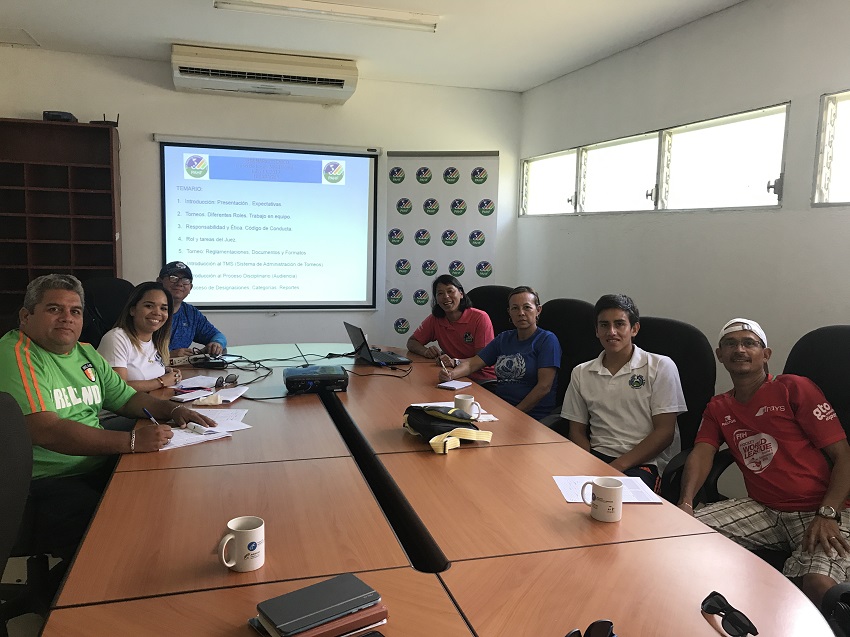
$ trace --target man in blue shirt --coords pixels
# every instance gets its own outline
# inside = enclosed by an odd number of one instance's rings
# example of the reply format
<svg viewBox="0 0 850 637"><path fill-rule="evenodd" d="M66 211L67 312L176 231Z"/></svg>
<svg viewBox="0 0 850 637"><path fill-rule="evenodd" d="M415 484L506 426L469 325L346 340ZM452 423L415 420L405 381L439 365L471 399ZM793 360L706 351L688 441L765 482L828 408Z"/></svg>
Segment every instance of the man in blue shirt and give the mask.
<svg viewBox="0 0 850 637"><path fill-rule="evenodd" d="M172 294L174 310L170 343L169 347L172 358L192 355L191 344L195 342L205 345L204 352L213 356L222 354L227 345L226 337L210 323L198 309L183 301L191 291L193 277L190 269L184 262L174 261L166 264L161 270L157 280Z"/></svg>

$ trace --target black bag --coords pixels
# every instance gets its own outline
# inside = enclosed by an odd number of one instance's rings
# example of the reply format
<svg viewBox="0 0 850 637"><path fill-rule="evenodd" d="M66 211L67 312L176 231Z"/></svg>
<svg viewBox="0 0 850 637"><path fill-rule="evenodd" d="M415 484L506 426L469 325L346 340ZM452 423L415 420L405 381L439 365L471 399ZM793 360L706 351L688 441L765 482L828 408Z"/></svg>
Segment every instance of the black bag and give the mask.
<svg viewBox="0 0 850 637"><path fill-rule="evenodd" d="M451 449L459 447L461 440L474 440L490 442L492 437L492 432L479 430L473 423L472 417L465 411L451 407L429 406L416 406L412 405L405 410L403 426L411 434L420 436L427 440L436 453L445 454Z"/></svg>

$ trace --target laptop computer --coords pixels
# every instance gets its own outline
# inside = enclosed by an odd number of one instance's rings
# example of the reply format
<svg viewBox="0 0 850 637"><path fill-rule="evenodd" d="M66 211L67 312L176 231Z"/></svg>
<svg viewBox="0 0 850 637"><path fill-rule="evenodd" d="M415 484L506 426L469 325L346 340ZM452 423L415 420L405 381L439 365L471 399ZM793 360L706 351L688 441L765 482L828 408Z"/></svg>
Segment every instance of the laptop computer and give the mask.
<svg viewBox="0 0 850 637"><path fill-rule="evenodd" d="M370 364L378 366L396 365L403 364L409 364L413 361L405 357L390 352L372 351L367 342L364 334L361 328L348 323L344 321L344 325L353 346L355 357L361 359Z"/></svg>

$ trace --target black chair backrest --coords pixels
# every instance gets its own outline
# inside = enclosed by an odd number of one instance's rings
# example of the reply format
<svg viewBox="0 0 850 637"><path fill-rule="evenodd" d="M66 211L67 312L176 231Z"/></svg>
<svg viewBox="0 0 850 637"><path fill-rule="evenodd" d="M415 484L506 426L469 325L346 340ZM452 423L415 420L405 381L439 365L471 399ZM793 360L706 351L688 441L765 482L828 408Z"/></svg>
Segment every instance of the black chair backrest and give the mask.
<svg viewBox="0 0 850 637"><path fill-rule="evenodd" d="M135 286L130 282L120 278L108 277L100 277L84 280L82 284L85 295L84 321L80 341L91 343L95 348L99 345L103 335L113 327L123 307L129 298Z"/></svg>
<svg viewBox="0 0 850 637"><path fill-rule="evenodd" d="M697 328L687 323L673 319L657 317L641 317L640 330L634 341L636 345L647 351L670 357L677 366L688 410L677 418L681 440L682 449L688 449L692 447L705 407L715 392L716 368L714 351L704 334Z"/></svg>
<svg viewBox="0 0 850 637"><path fill-rule="evenodd" d="M8 393L0 392L0 465L3 475L0 481L0 544L0 573L4 570L8 559L15 544L28 496L32 472L32 444L23 413L17 403Z"/></svg>
<svg viewBox="0 0 850 637"><path fill-rule="evenodd" d="M802 336L792 348L787 358L783 373L804 376L812 380L822 391L834 409L845 430L850 432L850 397L844 377L843 365L850 353L850 325L832 325L816 329Z"/></svg>
<svg viewBox="0 0 850 637"><path fill-rule="evenodd" d="M514 328L510 320L507 309L508 305L508 294L513 288L500 285L484 285L465 292L474 307L487 313L492 323L495 335Z"/></svg>
<svg viewBox="0 0 850 637"><path fill-rule="evenodd" d="M540 327L554 333L558 338L562 351L561 367L558 374L557 403L561 404L569 384L572 370L576 365L596 358L603 349L595 334L596 317L593 304L582 300L565 298L555 298L544 303L539 322Z"/></svg>

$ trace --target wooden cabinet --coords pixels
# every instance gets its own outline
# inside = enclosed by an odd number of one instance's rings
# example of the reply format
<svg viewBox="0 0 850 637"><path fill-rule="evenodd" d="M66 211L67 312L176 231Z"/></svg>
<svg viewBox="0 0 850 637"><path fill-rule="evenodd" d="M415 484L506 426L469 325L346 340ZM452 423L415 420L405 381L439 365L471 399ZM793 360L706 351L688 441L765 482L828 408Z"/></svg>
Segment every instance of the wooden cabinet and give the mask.
<svg viewBox="0 0 850 637"><path fill-rule="evenodd" d="M0 279L0 315L8 317L18 312L28 282L37 276L56 272L73 274L81 280L101 276L120 276L120 185L117 129L109 125L0 119Z"/></svg>

